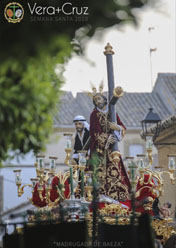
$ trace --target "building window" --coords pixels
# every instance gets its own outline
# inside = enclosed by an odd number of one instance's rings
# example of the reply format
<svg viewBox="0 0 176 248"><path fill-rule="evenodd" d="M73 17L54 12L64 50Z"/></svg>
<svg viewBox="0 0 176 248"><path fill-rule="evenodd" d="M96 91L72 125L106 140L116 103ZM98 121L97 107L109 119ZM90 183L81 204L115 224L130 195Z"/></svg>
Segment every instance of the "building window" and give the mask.
<svg viewBox="0 0 176 248"><path fill-rule="evenodd" d="M129 156L134 157L138 154L143 154L144 152L144 150L143 145L139 144L131 144L129 147Z"/></svg>

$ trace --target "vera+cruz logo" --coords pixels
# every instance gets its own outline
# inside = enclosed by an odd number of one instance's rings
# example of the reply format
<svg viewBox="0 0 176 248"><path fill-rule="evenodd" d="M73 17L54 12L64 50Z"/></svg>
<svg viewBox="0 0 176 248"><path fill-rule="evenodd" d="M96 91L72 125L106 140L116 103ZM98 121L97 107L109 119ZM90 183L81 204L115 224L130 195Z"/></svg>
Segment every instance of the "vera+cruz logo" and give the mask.
<svg viewBox="0 0 176 248"><path fill-rule="evenodd" d="M8 22L15 23L19 22L23 19L24 15L24 10L21 4L20 4L16 2L13 2L6 5L4 12L5 18L6 18Z"/></svg>

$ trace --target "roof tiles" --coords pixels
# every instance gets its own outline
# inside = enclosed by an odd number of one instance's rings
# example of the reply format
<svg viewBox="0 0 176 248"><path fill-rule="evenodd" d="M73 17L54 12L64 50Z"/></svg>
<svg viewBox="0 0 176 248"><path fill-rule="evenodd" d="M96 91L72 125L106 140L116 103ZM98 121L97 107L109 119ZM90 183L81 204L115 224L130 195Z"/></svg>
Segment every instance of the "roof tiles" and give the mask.
<svg viewBox="0 0 176 248"><path fill-rule="evenodd" d="M140 123L148 112L148 108L152 107L154 112L158 113L158 114L162 120L168 117L173 114L173 106L171 109L165 101L165 99L163 96L163 90L168 91L169 97L171 98L170 102L172 103L176 98L176 74L172 73L171 74L165 73L160 73L158 76L155 87L151 93L131 93L125 92L123 96L119 100L116 105L116 109L122 121L126 127L140 127L142 123ZM89 96L84 93L77 93L76 97L74 98L71 92L64 92L60 100L60 104L58 104L58 113L55 117L55 125L59 126L62 125L72 125L73 119L76 115L83 115L89 123L90 112L91 113L94 107L92 101Z"/></svg>

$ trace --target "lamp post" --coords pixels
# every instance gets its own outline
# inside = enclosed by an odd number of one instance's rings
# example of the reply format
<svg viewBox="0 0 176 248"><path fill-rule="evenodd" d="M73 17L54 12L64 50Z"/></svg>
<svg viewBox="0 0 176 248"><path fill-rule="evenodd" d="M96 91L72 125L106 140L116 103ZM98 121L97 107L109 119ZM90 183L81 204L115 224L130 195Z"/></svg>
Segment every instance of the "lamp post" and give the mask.
<svg viewBox="0 0 176 248"><path fill-rule="evenodd" d="M161 120L158 114L153 112L153 108L149 108L149 111L145 117L141 122L143 134L142 135L146 140L146 136L149 134L151 134L151 131L148 129L152 127L151 126L156 124L156 127L155 132L153 138L154 141L158 135L159 135L161 123Z"/></svg>
<svg viewBox="0 0 176 248"><path fill-rule="evenodd" d="M176 143L160 142L155 142L156 138L159 136L161 129L161 120L158 114L153 112L153 108L149 108L149 111L145 117L141 122L142 128L142 133L141 137L146 140L147 140L147 137L152 135L153 136L152 139L154 143L154 145L176 145Z"/></svg>

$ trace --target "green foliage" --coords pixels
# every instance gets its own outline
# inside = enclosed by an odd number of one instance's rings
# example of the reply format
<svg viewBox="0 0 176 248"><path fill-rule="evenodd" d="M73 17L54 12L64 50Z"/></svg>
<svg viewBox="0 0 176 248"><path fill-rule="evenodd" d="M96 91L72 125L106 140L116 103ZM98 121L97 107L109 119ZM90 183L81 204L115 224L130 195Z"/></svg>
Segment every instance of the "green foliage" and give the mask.
<svg viewBox="0 0 176 248"><path fill-rule="evenodd" d="M96 171L98 167L101 162L102 159L100 157L97 152L94 152L91 157L88 163L89 163L89 165L92 171Z"/></svg>
<svg viewBox="0 0 176 248"><path fill-rule="evenodd" d="M93 172L93 185L95 188L98 187L98 170L99 166L102 162L102 158L99 156L97 152L94 152L92 155L90 160L89 161L89 165L91 169Z"/></svg>
<svg viewBox="0 0 176 248"><path fill-rule="evenodd" d="M56 105L59 99L59 89L62 83L61 76L60 76L59 80L54 71L57 63L64 63L64 57L70 55L71 49L66 37L57 38L53 41L57 46L59 52L52 57L49 56L49 52L47 53L41 49L37 57L27 59L23 65L20 61L10 58L1 65L0 70L0 110L1 108L0 116L0 130L2 130L0 137L0 159L6 159L8 155L8 151L11 150L16 151L17 154L24 153L24 154L32 150L36 152L45 147L48 138L52 131L53 121L53 116L56 110Z"/></svg>

